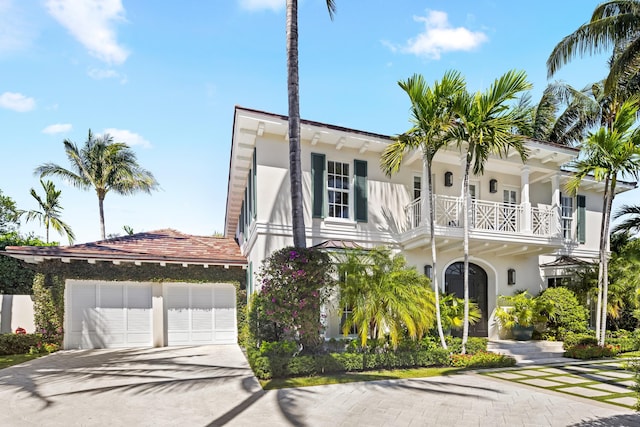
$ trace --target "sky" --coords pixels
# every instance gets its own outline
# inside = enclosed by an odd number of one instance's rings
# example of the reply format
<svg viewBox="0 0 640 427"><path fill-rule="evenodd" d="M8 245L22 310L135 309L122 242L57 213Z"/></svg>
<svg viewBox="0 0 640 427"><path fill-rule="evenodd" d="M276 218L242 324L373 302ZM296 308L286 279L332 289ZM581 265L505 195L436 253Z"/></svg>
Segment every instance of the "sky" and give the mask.
<svg viewBox="0 0 640 427"><path fill-rule="evenodd" d="M234 105L287 115L285 24L285 0L170 1L86 0L0 0L0 190L25 211L38 206L29 193L31 188L43 194L34 168L48 161L69 167L63 148L65 138L82 146L90 129L97 135L108 133L117 141L130 144L141 166L152 172L161 186L158 192L125 196L109 193L105 200L106 234L123 234L125 224L136 232L170 228L195 235L210 235L224 230L226 195ZM484 90L497 78L511 69L524 70L534 87L530 94L536 102L549 81L562 80L579 88L606 76L606 56L577 58L548 80L545 62L556 43L588 20L598 1L576 0L526 2L499 0L452 0L336 1L337 12L332 22L324 0L299 0L301 118L387 135L399 134L409 128L408 98L396 83L418 72L430 83L441 78L447 70L458 70L465 76L469 91ZM74 229L77 244L101 239L96 192L79 190L56 178L52 179L62 191L62 219ZM22 223L20 232L44 236L45 228L36 222ZM618 196L616 203L637 203L640 189ZM52 231L52 240L67 241Z"/></svg>

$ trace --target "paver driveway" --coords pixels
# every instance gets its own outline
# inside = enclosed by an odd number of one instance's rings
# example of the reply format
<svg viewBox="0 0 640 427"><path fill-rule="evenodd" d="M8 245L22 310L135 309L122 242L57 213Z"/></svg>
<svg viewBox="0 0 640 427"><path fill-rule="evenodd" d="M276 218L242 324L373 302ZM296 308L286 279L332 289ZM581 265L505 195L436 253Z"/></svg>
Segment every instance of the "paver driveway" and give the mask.
<svg viewBox="0 0 640 427"><path fill-rule="evenodd" d="M622 408L477 375L471 373L422 379L382 381L268 391L261 390L238 347L234 345L151 349L104 350L62 352L0 371L0 426L215 426L222 425L245 426L416 426L640 426L640 419L632 412Z"/></svg>

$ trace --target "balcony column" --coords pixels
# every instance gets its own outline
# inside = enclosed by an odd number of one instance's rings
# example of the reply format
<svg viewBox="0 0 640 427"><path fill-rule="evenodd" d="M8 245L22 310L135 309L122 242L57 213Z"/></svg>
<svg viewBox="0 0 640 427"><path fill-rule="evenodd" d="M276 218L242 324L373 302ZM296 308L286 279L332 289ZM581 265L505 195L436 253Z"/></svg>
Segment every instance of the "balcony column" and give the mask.
<svg viewBox="0 0 640 427"><path fill-rule="evenodd" d="M524 233L531 233L533 229L532 222L532 212L530 200L530 194L529 175L530 171L529 166L525 165L521 169L521 204L523 211L523 222L521 230Z"/></svg>
<svg viewBox="0 0 640 427"><path fill-rule="evenodd" d="M552 209L554 213L554 219L552 227L556 228L553 230L552 228L552 234L559 236L561 232L560 222L561 214L561 205L560 194L561 190L560 183L560 174L558 173L553 175L551 179L552 189Z"/></svg>
<svg viewBox="0 0 640 427"><path fill-rule="evenodd" d="M421 190L420 225L425 226L429 224L429 214L430 204L428 188L428 171L426 161L423 156L422 179Z"/></svg>

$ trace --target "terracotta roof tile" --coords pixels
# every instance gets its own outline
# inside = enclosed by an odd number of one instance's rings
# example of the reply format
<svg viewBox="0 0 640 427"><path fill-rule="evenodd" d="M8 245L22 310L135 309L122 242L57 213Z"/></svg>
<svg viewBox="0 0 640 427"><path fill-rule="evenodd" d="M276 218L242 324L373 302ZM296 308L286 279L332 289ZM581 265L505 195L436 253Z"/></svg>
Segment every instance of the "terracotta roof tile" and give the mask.
<svg viewBox="0 0 640 427"><path fill-rule="evenodd" d="M246 265L247 261L242 255L237 244L233 239L204 236L195 236L186 234L170 229L163 229L154 231L138 233L105 240L64 247L9 246L5 248L7 255L19 257L28 256L47 258L57 258L135 261L175 262L206 264L223 264Z"/></svg>

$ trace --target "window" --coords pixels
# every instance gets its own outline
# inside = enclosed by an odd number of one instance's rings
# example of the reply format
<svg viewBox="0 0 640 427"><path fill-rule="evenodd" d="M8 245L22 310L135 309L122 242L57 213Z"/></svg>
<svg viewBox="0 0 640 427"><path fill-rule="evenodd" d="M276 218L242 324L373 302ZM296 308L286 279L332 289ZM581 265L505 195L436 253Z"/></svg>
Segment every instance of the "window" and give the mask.
<svg viewBox="0 0 640 427"><path fill-rule="evenodd" d="M505 189L504 191L503 189L503 200L505 204L514 205L518 204L517 203L517 191L515 190L509 190Z"/></svg>
<svg viewBox="0 0 640 427"><path fill-rule="evenodd" d="M414 176L413 185L413 199L415 200L421 197L422 189L422 182L421 176Z"/></svg>
<svg viewBox="0 0 640 427"><path fill-rule="evenodd" d="M349 177L349 164L339 162L327 161L327 184L328 206L328 216L335 218L349 218L349 193L350 186Z"/></svg>
<svg viewBox="0 0 640 427"><path fill-rule="evenodd" d="M572 232L573 206L573 199L571 196L567 196L561 195L561 221L562 231L564 239L573 239Z"/></svg>
<svg viewBox="0 0 640 427"><path fill-rule="evenodd" d="M343 312L340 323L340 333L343 333L343 328L346 322L347 318L351 315L352 311L350 307L345 307L343 311ZM352 324L348 332L348 335L357 335L358 331L356 325Z"/></svg>
<svg viewBox="0 0 640 427"><path fill-rule="evenodd" d="M368 200L367 161L353 159L353 170L349 163L326 160L325 154L311 153L312 203L312 212L313 218L323 218L327 217L349 219L359 222L368 222Z"/></svg>
<svg viewBox="0 0 640 427"><path fill-rule="evenodd" d="M571 278L569 277L548 277L547 282L548 288L558 287L563 286L569 286L571 283Z"/></svg>

